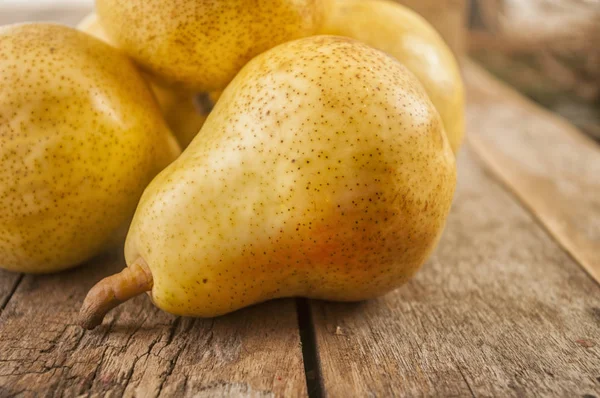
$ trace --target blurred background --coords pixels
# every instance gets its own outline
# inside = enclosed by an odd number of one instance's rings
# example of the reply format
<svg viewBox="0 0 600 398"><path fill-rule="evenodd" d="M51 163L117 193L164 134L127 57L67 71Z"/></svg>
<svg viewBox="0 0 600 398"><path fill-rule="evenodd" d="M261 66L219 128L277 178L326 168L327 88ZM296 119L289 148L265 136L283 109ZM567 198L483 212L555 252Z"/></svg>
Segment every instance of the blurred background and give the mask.
<svg viewBox="0 0 600 398"><path fill-rule="evenodd" d="M469 3L468 34L470 55L502 79L508 82L539 103L569 119L581 129L600 141L600 0L473 0Z"/></svg>
<svg viewBox="0 0 600 398"><path fill-rule="evenodd" d="M600 141L600 0L395 0L414 9L428 19L438 30L458 55L469 55L497 76L540 104L565 117L590 136ZM53 21L75 26L93 8L93 0L0 0L0 24L38 20Z"/></svg>

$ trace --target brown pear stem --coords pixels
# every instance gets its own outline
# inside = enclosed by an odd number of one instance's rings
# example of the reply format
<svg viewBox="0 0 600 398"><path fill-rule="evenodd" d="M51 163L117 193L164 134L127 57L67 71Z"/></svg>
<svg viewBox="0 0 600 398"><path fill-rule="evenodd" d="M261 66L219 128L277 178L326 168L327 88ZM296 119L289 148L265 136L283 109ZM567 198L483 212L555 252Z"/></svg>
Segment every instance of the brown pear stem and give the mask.
<svg viewBox="0 0 600 398"><path fill-rule="evenodd" d="M81 308L79 315L79 324L84 328L90 330L101 324L103 319L108 312L122 303L138 295L151 290L153 286L153 278L150 270L147 264L142 258L138 258L133 264L117 274L105 278L96 284L88 293Z"/></svg>

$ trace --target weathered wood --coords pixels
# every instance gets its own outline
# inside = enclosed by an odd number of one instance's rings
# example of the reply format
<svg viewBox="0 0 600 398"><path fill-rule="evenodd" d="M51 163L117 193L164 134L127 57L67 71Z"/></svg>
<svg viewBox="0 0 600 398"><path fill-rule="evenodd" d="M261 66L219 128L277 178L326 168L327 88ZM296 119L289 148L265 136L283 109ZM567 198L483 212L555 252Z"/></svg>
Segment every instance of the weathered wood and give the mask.
<svg viewBox="0 0 600 398"><path fill-rule="evenodd" d="M17 273L13 273L1 270L0 271L0 313L6 305L10 299L19 282L21 281L22 275Z"/></svg>
<svg viewBox="0 0 600 398"><path fill-rule="evenodd" d="M140 297L118 308L105 321L105 325L92 332L85 332L73 323L85 294L94 282L124 266L122 256L114 254L98 258L86 267L55 275L38 277L26 276L0 316L0 396L12 396L18 394L49 397L106 394L147 397L166 396L306 396L306 386L295 305L294 300L280 300L257 306L215 320L196 320L173 317L155 308L147 297Z"/></svg>
<svg viewBox="0 0 600 398"><path fill-rule="evenodd" d="M581 396L600 392L600 289L513 198L485 171L467 146L461 155L459 165L459 184L455 203L439 248L423 270L405 286L380 299L358 304L311 303L323 385L327 395L333 397L356 396Z"/></svg>
<svg viewBox="0 0 600 398"><path fill-rule="evenodd" d="M583 135L564 120L544 110L493 78L489 74L468 61L465 65L465 76L469 97L468 123L471 133L468 137L475 151L493 171L523 202L561 244L600 283L600 146Z"/></svg>

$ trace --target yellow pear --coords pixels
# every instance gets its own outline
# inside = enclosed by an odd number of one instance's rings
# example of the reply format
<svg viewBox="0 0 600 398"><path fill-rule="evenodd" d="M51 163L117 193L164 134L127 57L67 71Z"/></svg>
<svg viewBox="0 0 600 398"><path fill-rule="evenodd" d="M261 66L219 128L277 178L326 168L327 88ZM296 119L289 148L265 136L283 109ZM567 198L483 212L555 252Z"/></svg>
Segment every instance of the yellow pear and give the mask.
<svg viewBox="0 0 600 398"><path fill-rule="evenodd" d="M145 69L161 79L199 92L223 90L245 64L255 56L281 43L316 33L322 21L324 10L323 0L264 0L250 2L246 0L96 0L96 10L102 25L111 39Z"/></svg>
<svg viewBox="0 0 600 398"><path fill-rule="evenodd" d="M155 175L177 157L180 149L162 118L152 93L134 66L125 56L95 38L64 26L48 24L26 24L0 27L0 258L0 267L14 271L33 273L45 273L65 269L79 264L102 250L119 228L131 218L143 190Z"/></svg>
<svg viewBox="0 0 600 398"><path fill-rule="evenodd" d="M200 130L212 108L211 97L206 94L200 94L196 95L188 91L179 89L177 90L152 83L151 77L147 75L143 76L148 80L161 108L164 117L168 125L171 129L182 147L185 148ZM91 13L78 24L78 29L118 48L118 45L108 37L99 22L96 13Z"/></svg>
<svg viewBox="0 0 600 398"><path fill-rule="evenodd" d="M387 0L331 0L331 7L323 26L322 33L345 36L359 40L373 47L386 52L400 61L420 80L441 116L451 145L455 153L459 150L465 132L465 92L458 63L453 54L443 39L426 20L408 8Z"/></svg>
<svg viewBox="0 0 600 398"><path fill-rule="evenodd" d="M89 329L97 325L110 308L137 294L149 291L156 306L171 313L186 316L213 317L273 298L299 296L330 300L353 301L377 297L403 284L419 269L436 245L446 221L456 183L455 161L439 116L419 81L397 60L362 43L344 37L316 36L283 44L253 59L226 88L201 132L202 139L195 139L181 157L151 182L140 202L126 240L125 257L129 268L98 283L88 294L81 311L81 324Z"/></svg>

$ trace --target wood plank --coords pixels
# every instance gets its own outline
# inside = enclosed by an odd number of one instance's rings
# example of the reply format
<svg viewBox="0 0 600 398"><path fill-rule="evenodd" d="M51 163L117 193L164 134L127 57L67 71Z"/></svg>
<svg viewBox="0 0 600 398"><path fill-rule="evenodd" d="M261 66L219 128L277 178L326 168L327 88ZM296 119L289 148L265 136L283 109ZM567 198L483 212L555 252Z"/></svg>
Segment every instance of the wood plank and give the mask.
<svg viewBox="0 0 600 398"><path fill-rule="evenodd" d="M118 253L96 259L87 266L60 274L40 277L26 276L0 316L0 396L26 395L37 396L76 396L80 394L149 397L170 396L306 396L306 386L295 304L294 300L280 300L253 307L213 320L176 318L155 308L147 297L140 297L122 306L109 315L104 325L91 332L85 332L74 322L85 294L95 281L122 268L125 262Z"/></svg>
<svg viewBox="0 0 600 398"><path fill-rule="evenodd" d="M474 64L467 62L465 66L465 76L469 97L467 120L471 133L468 138L475 151L491 169L519 198L561 244L596 280L600 282L600 147L564 120L544 110L500 82Z"/></svg>
<svg viewBox="0 0 600 398"><path fill-rule="evenodd" d="M488 175L467 146L459 158L459 190L440 245L431 260L407 285L380 299L352 305L318 302L311 303L323 386L329 397L352 396L571 396L600 395L600 289L513 198L502 186Z"/></svg>

